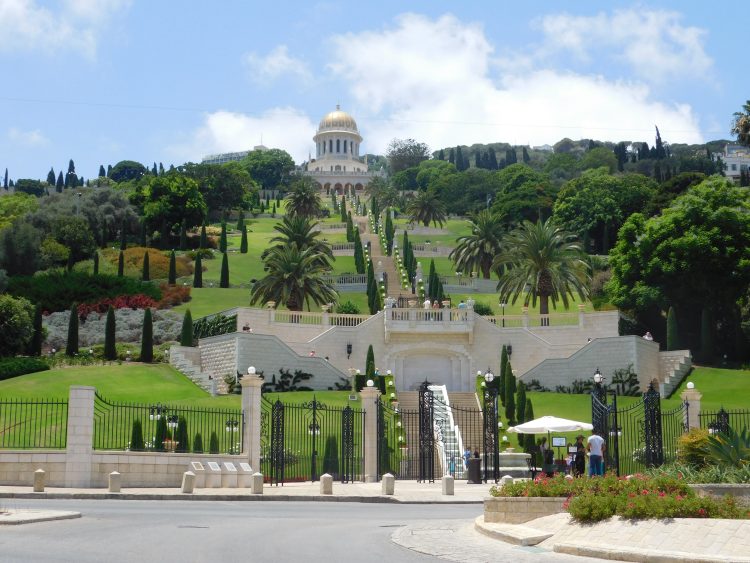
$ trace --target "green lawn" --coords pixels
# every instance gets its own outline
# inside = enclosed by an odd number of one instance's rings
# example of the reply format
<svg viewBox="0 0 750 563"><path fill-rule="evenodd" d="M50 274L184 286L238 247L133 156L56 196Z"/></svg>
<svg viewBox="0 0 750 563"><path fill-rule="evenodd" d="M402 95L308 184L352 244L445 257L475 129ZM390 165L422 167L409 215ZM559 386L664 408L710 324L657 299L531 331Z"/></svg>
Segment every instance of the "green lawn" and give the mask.
<svg viewBox="0 0 750 563"><path fill-rule="evenodd" d="M471 230L466 219L449 219L442 227L447 232L443 234L427 235L409 235L409 240L414 243L423 243L428 241L432 244L438 244L442 246L455 246L457 237L470 234ZM408 219L399 218L394 221L394 225L400 246L402 239L404 230L409 222Z"/></svg>

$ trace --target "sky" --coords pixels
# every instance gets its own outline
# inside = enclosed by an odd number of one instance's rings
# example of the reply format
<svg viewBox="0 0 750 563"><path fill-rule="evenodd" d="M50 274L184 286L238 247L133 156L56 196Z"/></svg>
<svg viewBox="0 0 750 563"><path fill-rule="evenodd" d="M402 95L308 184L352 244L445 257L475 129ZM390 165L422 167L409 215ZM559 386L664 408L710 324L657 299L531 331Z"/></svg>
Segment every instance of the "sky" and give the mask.
<svg viewBox="0 0 750 563"><path fill-rule="evenodd" d="M729 137L731 117L750 96L746 35L747 5L745 1L602 2L588 1L461 2L384 0L377 2L275 2L163 0L0 0L0 172L7 166L11 178L45 178L50 168L66 171L71 157L80 176L95 177L99 167L127 159L177 165L212 153L246 150L260 144L288 151L299 164L314 150L313 136L319 120L337 104L354 116L364 139L361 151L382 154L392 138L415 138L436 150L442 147L502 141L520 145L553 144L562 138L653 142L655 124L665 141L695 143Z"/></svg>

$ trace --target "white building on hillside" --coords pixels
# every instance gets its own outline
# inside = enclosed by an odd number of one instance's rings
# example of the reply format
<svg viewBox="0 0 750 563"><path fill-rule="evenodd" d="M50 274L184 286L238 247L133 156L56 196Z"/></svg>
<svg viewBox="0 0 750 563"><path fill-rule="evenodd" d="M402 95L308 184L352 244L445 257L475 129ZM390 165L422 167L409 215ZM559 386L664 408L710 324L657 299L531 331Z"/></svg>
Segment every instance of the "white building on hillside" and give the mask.
<svg viewBox="0 0 750 563"><path fill-rule="evenodd" d="M743 170L747 174L750 170L750 147L746 147L738 144L727 144L724 149L724 153L720 155L726 166L725 174L728 178L732 178L737 183Z"/></svg>

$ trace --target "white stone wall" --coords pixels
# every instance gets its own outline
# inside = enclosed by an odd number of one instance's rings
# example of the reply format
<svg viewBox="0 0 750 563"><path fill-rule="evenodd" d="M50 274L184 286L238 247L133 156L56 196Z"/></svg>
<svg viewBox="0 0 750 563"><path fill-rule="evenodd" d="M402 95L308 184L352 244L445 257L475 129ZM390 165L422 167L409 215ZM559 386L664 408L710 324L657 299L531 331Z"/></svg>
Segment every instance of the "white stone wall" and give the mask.
<svg viewBox="0 0 750 563"><path fill-rule="evenodd" d="M236 375L236 367L237 363L236 358L237 350L235 338L220 337L202 338L199 344L201 357L201 371L212 376L216 381L223 382L224 375Z"/></svg>
<svg viewBox="0 0 750 563"><path fill-rule="evenodd" d="M58 450L53 451L47 450L0 450L0 484L12 486L32 486L34 477L34 472L38 469L43 469L46 473L46 483L50 486L65 487L66 457L66 452Z"/></svg>

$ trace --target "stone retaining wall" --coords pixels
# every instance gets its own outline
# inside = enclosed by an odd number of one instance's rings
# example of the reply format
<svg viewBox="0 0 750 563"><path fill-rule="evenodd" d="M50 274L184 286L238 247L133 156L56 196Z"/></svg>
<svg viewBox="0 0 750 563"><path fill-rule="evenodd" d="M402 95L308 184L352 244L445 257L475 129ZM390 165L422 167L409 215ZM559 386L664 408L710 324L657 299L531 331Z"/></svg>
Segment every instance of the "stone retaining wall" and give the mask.
<svg viewBox="0 0 750 563"><path fill-rule="evenodd" d="M746 506L750 506L750 484L691 484L690 487L694 489L699 496L707 496L720 499L727 495L733 496L738 503Z"/></svg>
<svg viewBox="0 0 750 563"><path fill-rule="evenodd" d="M564 512L563 504L567 499L563 497L491 497L484 500L484 521L490 523L501 523L518 524L527 522L541 517Z"/></svg>

